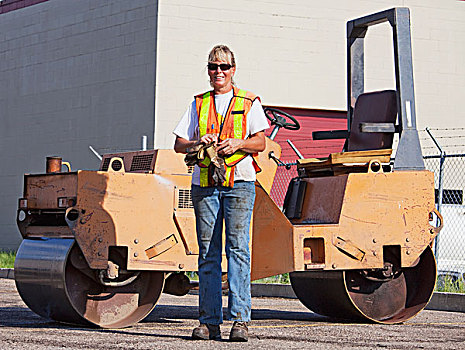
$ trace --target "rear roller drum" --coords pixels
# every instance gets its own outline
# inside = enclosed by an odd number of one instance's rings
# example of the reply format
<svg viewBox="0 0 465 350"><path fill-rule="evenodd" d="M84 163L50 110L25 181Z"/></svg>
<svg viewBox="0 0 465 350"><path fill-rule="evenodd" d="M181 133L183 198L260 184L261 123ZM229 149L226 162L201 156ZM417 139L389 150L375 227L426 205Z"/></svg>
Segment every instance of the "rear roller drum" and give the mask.
<svg viewBox="0 0 465 350"><path fill-rule="evenodd" d="M114 282L105 281L98 272L89 268L81 251L73 239L44 239L32 240L28 239L23 241L18 251L15 262L15 280L18 291L23 300L30 309L41 316L57 321L74 324L92 325L105 328L120 328L130 326L147 316L155 306L162 292L164 283L164 273L156 271L147 271L131 273L121 276Z"/></svg>
<svg viewBox="0 0 465 350"><path fill-rule="evenodd" d="M309 309L319 314L337 318L365 321L369 320L380 323L391 324L403 322L414 316L426 306L432 295L436 279L436 264L431 248L427 247L414 267L400 269L399 258L394 255L385 256L385 268L378 270L361 270L305 272L294 272L289 275L293 289L300 301Z"/></svg>

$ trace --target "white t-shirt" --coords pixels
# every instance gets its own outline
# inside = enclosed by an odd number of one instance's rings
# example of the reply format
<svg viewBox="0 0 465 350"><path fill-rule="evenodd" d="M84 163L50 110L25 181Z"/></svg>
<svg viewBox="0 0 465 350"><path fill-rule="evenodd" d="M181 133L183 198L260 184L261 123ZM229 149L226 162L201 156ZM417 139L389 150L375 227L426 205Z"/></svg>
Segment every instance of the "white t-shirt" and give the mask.
<svg viewBox="0 0 465 350"><path fill-rule="evenodd" d="M199 130L198 117L195 99L189 106L176 127L173 132L175 135L188 140L199 140ZM260 101L257 98L253 103L251 109L247 115L247 120L246 137L269 128L268 122L263 111ZM234 180L252 181L256 181L256 175L252 160L252 156L249 155L238 163L235 168ZM225 94L215 95L215 104L218 116L222 118L226 114L230 101L234 95L232 90ZM192 177L192 183L195 185L200 185L200 169L196 164Z"/></svg>

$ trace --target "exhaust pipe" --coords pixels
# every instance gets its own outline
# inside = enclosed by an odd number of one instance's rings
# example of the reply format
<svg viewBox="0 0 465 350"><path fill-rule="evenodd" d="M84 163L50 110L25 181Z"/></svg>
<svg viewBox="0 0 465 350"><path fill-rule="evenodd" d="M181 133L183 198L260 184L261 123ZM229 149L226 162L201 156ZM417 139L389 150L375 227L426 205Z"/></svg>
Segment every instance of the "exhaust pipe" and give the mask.
<svg viewBox="0 0 465 350"><path fill-rule="evenodd" d="M46 157L46 173L57 173L62 172L62 167L63 165L67 167L67 171L70 172L71 170L71 166L69 162L64 161L63 162L61 157L55 156L49 156L51 157Z"/></svg>
<svg viewBox="0 0 465 350"><path fill-rule="evenodd" d="M61 172L62 164L62 159L61 157L53 156L49 156L51 157L46 157L46 173L54 173Z"/></svg>

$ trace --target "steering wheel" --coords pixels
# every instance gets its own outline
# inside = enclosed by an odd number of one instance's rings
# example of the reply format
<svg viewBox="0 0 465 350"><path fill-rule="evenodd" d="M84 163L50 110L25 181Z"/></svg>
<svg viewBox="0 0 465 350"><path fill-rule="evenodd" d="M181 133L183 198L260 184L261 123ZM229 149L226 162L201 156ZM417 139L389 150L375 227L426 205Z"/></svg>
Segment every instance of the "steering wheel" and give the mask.
<svg viewBox="0 0 465 350"><path fill-rule="evenodd" d="M278 109L269 107L265 107L263 110L268 120L270 120L271 125L275 125L279 128L283 127L284 128L290 130L300 130L300 124L294 117L287 113ZM287 121L289 119L292 123Z"/></svg>

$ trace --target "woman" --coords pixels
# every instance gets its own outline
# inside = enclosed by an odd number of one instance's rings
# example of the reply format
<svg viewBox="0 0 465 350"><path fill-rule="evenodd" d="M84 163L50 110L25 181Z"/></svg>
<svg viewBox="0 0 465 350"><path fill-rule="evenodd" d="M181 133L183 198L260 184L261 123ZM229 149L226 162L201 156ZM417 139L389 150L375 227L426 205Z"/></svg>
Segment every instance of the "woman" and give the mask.
<svg viewBox="0 0 465 350"><path fill-rule="evenodd" d="M213 144L218 154L224 161L224 177L220 177L224 182L218 184L218 177L214 178L215 166L208 157L195 167L192 178L192 197L196 219L196 226L199 249L198 267L199 279L199 317L200 325L193 330L192 339L221 339L220 326L223 321L221 279L222 238L223 220L225 225L226 241L225 249L228 262L228 279L229 287L228 310L228 320L234 321L230 334L230 341L248 341L247 323L250 319L251 310L249 233L250 221L254 203L256 171L259 169L252 155L265 150L265 139L264 130L269 127L258 97L251 93L237 88L233 80L236 69L234 54L227 46L217 45L210 51L208 58L208 73L213 90L196 96L174 131L176 139L174 148L176 152L185 153L187 149L199 145Z"/></svg>

